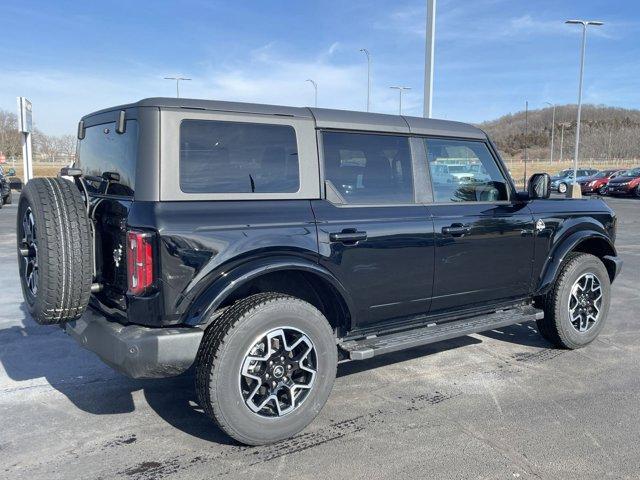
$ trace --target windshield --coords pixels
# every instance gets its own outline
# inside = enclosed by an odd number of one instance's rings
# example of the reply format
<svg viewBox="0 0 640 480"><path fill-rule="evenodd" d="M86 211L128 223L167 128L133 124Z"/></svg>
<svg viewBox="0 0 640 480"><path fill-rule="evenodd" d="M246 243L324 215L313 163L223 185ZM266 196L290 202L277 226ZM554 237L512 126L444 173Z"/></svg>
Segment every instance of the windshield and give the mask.
<svg viewBox="0 0 640 480"><path fill-rule="evenodd" d="M624 176L630 176L634 177L636 176L640 176L640 168L633 168L635 169L631 169L625 172Z"/></svg>

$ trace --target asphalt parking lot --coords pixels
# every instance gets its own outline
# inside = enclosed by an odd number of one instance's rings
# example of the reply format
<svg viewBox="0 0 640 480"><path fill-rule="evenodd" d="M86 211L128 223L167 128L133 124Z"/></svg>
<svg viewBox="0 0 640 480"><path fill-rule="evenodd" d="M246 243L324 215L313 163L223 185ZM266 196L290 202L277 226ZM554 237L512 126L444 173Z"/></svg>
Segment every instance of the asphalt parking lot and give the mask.
<svg viewBox="0 0 640 480"><path fill-rule="evenodd" d="M120 376L65 335L59 328L38 326L23 309L14 250L16 204L0 209L0 478L57 479L205 479L217 477L244 478L522 478L640 478L640 290L640 200L628 199L607 200L619 215L618 250L626 265L615 284L608 324L596 342L579 351L555 350L536 333L534 324L524 324L415 349L369 361L340 365L333 393L317 420L296 438L268 447L244 447L233 443L210 423L195 403L191 377L141 381Z"/></svg>

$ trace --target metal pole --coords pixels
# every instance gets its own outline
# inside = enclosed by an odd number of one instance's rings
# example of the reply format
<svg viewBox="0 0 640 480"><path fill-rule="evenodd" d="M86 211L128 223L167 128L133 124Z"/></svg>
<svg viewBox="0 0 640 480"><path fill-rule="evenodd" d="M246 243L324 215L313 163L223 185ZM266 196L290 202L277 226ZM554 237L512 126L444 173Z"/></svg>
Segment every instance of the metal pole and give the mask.
<svg viewBox="0 0 640 480"><path fill-rule="evenodd" d="M164 77L164 79L169 80L175 80L176 84L176 98L180 98L179 87L179 83L181 80L190 81L191 79L192 78L180 77Z"/></svg>
<svg viewBox="0 0 640 480"><path fill-rule="evenodd" d="M410 87L400 86L390 86L389 88L393 89L397 89L399 92L399 115L402 115L402 92L405 90L411 90L411 88Z"/></svg>
<svg viewBox="0 0 640 480"><path fill-rule="evenodd" d="M554 151L554 135L555 119L556 105L549 102L544 102L547 104L553 107L552 115L551 132L551 142L550 157L550 161L551 165L553 163Z"/></svg>
<svg viewBox="0 0 640 480"><path fill-rule="evenodd" d="M563 145L564 131L565 125L563 122L561 125L561 136L560 155L560 162L564 161L563 160Z"/></svg>
<svg viewBox="0 0 640 480"><path fill-rule="evenodd" d="M584 65L586 46L586 42L587 26L590 25L598 26L603 25L603 22L597 21L573 20L569 20L564 23L571 24L581 24L583 29L580 65L578 95L577 123L576 128L576 141L574 153L574 172L573 183L571 191L571 197L576 198L581 198L581 192L577 183L577 173L579 154L579 145L580 129L581 111L582 95L583 83Z"/></svg>
<svg viewBox="0 0 640 480"><path fill-rule="evenodd" d="M586 45L586 30L587 26L585 22L583 25L583 31L579 78L578 97L577 117L576 132L576 140L574 154L574 173L573 184L576 185L577 171L578 166L579 150L580 127L581 117L581 112L582 92L583 82L584 64Z"/></svg>
<svg viewBox="0 0 640 480"><path fill-rule="evenodd" d="M432 103L433 91L434 69L435 37L435 26L436 4L436 0L427 0L426 29L425 60L424 95L424 103L423 116L430 119L432 115Z"/></svg>
<svg viewBox="0 0 640 480"><path fill-rule="evenodd" d="M524 152L524 173L523 184L526 188L527 171L528 153L527 145L528 129L528 100L525 103L525 119Z"/></svg>
<svg viewBox="0 0 640 480"><path fill-rule="evenodd" d="M313 85L314 91L314 106L317 107L318 99L318 88L317 84L314 80L310 79L305 80Z"/></svg>
<svg viewBox="0 0 640 480"><path fill-rule="evenodd" d="M370 110L370 101L371 79L371 67L370 52L365 48L363 48L359 50L364 53L366 55L367 61L367 96L366 111L369 112Z"/></svg>

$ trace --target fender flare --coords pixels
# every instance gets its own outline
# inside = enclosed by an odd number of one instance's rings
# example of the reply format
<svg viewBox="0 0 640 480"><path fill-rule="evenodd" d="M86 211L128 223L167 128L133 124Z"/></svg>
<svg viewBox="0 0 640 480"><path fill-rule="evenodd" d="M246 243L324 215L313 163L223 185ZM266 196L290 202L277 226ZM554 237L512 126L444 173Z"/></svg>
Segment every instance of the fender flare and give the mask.
<svg viewBox="0 0 640 480"><path fill-rule="evenodd" d="M320 265L309 260L279 256L258 259L246 262L219 276L205 288L191 304L184 317L184 324L194 326L204 324L210 313L216 310L228 296L248 282L265 274L285 270L297 270L311 273L328 282L338 293L342 298L352 319L355 312L353 301L345 288L337 278L325 268Z"/></svg>
<svg viewBox="0 0 640 480"><path fill-rule="evenodd" d="M537 287L534 294L536 296L541 295L549 291L555 280L562 264L567 254L571 252L582 242L595 239L607 246L605 248L606 254L600 258L602 259L613 278L619 269L616 259L617 253L614 245L608 236L602 233L591 230L584 230L572 233L558 243L548 256L539 279ZM614 269L612 276L610 267ZM614 265L607 265L611 263Z"/></svg>

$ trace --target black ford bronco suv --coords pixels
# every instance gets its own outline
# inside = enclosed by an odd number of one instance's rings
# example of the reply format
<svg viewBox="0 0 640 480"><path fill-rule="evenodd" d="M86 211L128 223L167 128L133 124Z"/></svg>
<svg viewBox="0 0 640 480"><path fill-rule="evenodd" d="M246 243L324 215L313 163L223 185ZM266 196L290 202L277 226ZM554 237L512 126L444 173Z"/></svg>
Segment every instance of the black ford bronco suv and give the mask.
<svg viewBox="0 0 640 480"><path fill-rule="evenodd" d="M232 438L252 446L292 437L312 421L329 397L339 361L367 359L381 354L533 320L541 334L558 347L579 348L594 340L607 321L611 284L622 266L615 249L616 216L600 199L551 199L549 175L534 174L523 193L516 190L494 145L482 130L458 122L313 108L298 108L201 100L153 98L88 114L78 124L78 159L57 178L37 178L27 183L19 199L17 245L24 301L38 323L62 325L66 332L117 370L133 378L176 376L194 367L198 401L207 414Z"/></svg>

